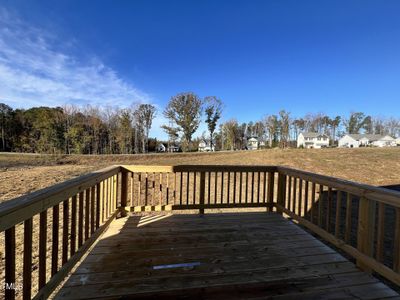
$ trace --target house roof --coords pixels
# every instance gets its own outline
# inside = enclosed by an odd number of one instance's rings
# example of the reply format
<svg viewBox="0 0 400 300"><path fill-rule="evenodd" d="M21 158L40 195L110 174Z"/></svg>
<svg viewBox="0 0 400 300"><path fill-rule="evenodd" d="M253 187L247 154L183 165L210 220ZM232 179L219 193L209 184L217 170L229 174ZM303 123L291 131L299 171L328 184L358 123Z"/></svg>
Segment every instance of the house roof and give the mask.
<svg viewBox="0 0 400 300"><path fill-rule="evenodd" d="M389 136L386 136L378 134L347 134L347 135L355 140L368 139L370 141L377 141Z"/></svg>
<svg viewBox="0 0 400 300"><path fill-rule="evenodd" d="M322 134L314 132L301 132L301 134L305 137L310 138L325 137L329 137L325 134Z"/></svg>

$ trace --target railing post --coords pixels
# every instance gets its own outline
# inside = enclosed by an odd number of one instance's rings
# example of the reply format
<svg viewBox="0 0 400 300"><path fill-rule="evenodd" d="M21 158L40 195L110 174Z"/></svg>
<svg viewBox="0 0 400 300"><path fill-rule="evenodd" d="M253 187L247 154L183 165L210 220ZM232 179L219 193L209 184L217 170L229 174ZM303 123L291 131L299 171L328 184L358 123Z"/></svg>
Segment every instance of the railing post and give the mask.
<svg viewBox="0 0 400 300"><path fill-rule="evenodd" d="M201 208L199 209L199 213L202 214L204 214L204 210L205 196L205 172L201 172L200 175L200 195L199 200Z"/></svg>
<svg viewBox="0 0 400 300"><path fill-rule="evenodd" d="M121 173L121 194L120 192L121 198L121 202L120 200L121 205L120 209L121 213L121 216L124 217L127 215L127 208L128 190L128 173L126 170L122 170Z"/></svg>
<svg viewBox="0 0 400 300"><path fill-rule="evenodd" d="M278 188L277 203L283 207L285 206L286 187L286 175L279 173L278 174ZM277 209L278 213L282 214L282 211L279 209Z"/></svg>
<svg viewBox="0 0 400 300"><path fill-rule="evenodd" d="M373 254L374 243L375 221L375 216L376 202L368 199L364 197L361 197L359 203L358 223L357 242L357 247L359 251L365 254L371 258ZM361 260L357 260L357 266L361 269L366 272L371 272L371 269L365 265Z"/></svg>

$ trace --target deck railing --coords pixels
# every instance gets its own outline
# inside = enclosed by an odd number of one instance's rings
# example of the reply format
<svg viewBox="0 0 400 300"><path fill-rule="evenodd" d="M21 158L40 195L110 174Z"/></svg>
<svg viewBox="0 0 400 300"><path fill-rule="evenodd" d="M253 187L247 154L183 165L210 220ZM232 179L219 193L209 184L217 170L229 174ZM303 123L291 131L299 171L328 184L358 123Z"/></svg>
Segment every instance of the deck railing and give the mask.
<svg viewBox="0 0 400 300"><path fill-rule="evenodd" d="M4 232L5 263L4 290L6 299L22 298L29 299L33 296L38 299L46 299L118 214L124 215L128 211L197 210L202 214L207 209L232 208L261 208L288 216L332 244L346 252L357 261L358 266L368 272L375 272L400 286L400 193L384 189L283 167L268 166L187 165L173 166L115 166L74 179L7 202L0 205L0 232ZM18 282L22 282L21 291L19 287ZM32 278L38 279L33 284ZM16 244L16 238L21 242Z"/></svg>
<svg viewBox="0 0 400 300"><path fill-rule="evenodd" d="M47 299L50 294L63 279L111 221L115 218L117 211L117 177L121 170L120 166L114 166L77 178L73 179L19 198L8 201L0 205L0 232L4 232L5 261L4 272L4 277L0 279L3 285L0 294L0 298L12 299L16 297L30 300L33 296L38 299ZM37 279L34 283L32 278Z"/></svg>

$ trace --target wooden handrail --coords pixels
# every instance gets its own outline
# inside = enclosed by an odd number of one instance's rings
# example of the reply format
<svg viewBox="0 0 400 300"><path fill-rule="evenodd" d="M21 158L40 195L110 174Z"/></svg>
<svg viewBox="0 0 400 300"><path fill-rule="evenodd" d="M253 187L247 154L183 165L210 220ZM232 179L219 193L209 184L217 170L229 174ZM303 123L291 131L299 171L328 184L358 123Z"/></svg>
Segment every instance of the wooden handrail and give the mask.
<svg viewBox="0 0 400 300"><path fill-rule="evenodd" d="M367 272L375 272L400 286L400 192L358 183L290 168L277 166L279 176L278 189L278 199L274 204L278 212L285 214L292 218L318 235L323 239L343 250L356 259L358 267ZM383 248L388 244L386 239L391 236L394 246L391 250ZM384 221L388 218L392 219L388 221Z"/></svg>
<svg viewBox="0 0 400 300"><path fill-rule="evenodd" d="M400 207L400 192L391 190L385 188L372 186L338 178L314 173L291 168L278 166L277 169L278 173L294 177L298 177L308 181L327 186L346 192L348 192L354 195L368 198L368 199L380 202L396 207Z"/></svg>
<svg viewBox="0 0 400 300"><path fill-rule="evenodd" d="M111 176L119 173L122 167L118 166L111 166L106 168L75 178L66 181L37 191L2 203L0 203L0 232L4 231L9 228L24 221L25 220L51 207L76 194L84 191L88 188Z"/></svg>

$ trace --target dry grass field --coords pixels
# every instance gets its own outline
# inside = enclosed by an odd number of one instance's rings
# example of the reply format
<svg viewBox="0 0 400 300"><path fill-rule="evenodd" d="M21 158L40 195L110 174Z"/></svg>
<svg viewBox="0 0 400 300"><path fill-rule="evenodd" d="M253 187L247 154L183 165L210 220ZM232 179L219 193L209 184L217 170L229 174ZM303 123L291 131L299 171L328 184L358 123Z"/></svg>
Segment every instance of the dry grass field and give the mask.
<svg viewBox="0 0 400 300"><path fill-rule="evenodd" d="M400 147L396 148L370 148L348 149L274 149L254 151L246 151L203 153L152 154L144 155L118 155L88 156L78 155L64 156L20 154L0 154L0 202L5 201L47 186L114 164L134 164L157 165L190 164L218 164L241 165L283 165L322 174L374 185L381 185L400 184Z"/></svg>

